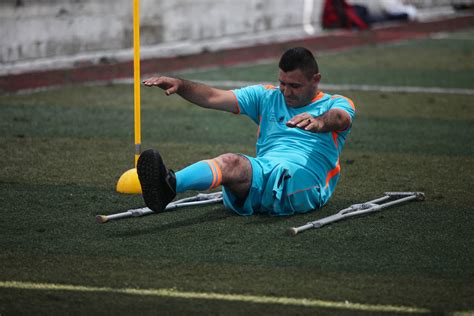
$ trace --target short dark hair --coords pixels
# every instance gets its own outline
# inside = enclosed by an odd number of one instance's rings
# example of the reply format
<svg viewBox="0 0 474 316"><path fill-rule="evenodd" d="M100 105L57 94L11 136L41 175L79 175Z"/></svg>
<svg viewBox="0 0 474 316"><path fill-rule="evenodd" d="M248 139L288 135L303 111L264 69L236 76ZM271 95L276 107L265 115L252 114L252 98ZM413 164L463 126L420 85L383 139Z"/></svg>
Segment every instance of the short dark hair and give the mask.
<svg viewBox="0 0 474 316"><path fill-rule="evenodd" d="M316 60L311 52L307 49L303 47L294 47L296 48L291 48L285 51L281 58L279 63L279 67L282 71L286 72L293 71L299 69L308 77L306 78L310 78L315 74L319 73L319 68Z"/></svg>

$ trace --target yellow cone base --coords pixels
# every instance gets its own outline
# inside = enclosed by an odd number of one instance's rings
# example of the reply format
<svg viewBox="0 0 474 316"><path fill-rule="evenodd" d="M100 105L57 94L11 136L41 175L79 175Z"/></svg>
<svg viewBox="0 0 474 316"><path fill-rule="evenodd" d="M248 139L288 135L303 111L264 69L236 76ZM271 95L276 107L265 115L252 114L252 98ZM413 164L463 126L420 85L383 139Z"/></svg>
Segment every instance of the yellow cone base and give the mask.
<svg viewBox="0 0 474 316"><path fill-rule="evenodd" d="M121 193L132 194L141 194L142 192L141 186L139 181L137 172L136 168L133 168L123 173L118 182L116 188L117 192Z"/></svg>

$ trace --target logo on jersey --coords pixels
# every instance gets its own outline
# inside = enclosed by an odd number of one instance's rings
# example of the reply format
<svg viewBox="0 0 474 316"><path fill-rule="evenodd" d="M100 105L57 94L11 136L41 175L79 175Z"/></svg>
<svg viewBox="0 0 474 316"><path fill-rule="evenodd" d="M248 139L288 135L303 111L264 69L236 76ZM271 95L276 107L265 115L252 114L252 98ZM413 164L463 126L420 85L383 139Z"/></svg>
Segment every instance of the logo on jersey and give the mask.
<svg viewBox="0 0 474 316"><path fill-rule="evenodd" d="M269 121L272 122L278 122L276 123L281 124L285 123L285 117L283 116L279 116L277 117L275 113L275 112L272 111L269 116Z"/></svg>

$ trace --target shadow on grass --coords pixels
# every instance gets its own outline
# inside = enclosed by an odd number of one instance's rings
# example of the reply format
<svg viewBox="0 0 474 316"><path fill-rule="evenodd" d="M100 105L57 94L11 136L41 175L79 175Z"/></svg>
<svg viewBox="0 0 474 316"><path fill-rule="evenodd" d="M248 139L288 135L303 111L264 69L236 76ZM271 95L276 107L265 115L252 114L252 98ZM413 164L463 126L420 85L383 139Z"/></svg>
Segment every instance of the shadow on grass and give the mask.
<svg viewBox="0 0 474 316"><path fill-rule="evenodd" d="M190 218L160 225L152 227L145 229L138 229L125 232L116 233L111 235L111 237L131 237L152 234L162 233L166 231L177 229L185 227L208 223L224 220L235 215L228 210L224 208L220 208L208 212L198 217Z"/></svg>
<svg viewBox="0 0 474 316"><path fill-rule="evenodd" d="M250 215L255 219L249 222L245 223L245 225L260 225L264 224L265 225L277 223L284 221L288 221L291 217L295 217L293 216L274 216L266 214L261 213L257 214Z"/></svg>

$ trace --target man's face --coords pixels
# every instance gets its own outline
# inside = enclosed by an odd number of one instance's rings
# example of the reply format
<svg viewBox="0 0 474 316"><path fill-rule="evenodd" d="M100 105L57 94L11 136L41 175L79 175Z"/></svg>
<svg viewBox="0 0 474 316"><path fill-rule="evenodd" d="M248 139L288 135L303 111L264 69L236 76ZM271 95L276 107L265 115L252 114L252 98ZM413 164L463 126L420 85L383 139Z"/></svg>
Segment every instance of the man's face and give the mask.
<svg viewBox="0 0 474 316"><path fill-rule="evenodd" d="M312 78L308 79L304 73L299 69L291 71L285 72L280 69L279 74L280 90L285 98L286 104L290 107L295 107L295 108L304 106L310 103L315 96L317 91L319 82L321 77L320 74L315 74Z"/></svg>

